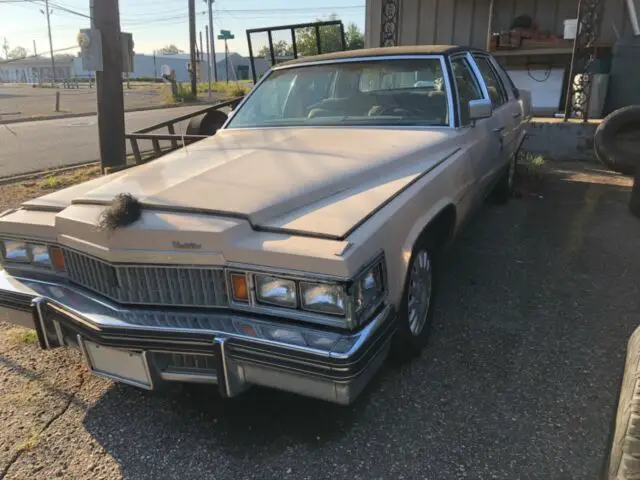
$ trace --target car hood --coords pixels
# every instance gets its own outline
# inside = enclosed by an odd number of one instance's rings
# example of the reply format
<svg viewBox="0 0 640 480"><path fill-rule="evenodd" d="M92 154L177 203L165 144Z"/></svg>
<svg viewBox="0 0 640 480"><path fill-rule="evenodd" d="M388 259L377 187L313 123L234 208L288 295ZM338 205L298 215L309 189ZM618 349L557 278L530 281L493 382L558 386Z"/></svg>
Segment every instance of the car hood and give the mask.
<svg viewBox="0 0 640 480"><path fill-rule="evenodd" d="M136 197L144 207L163 210L196 212L246 218L255 229L281 231L342 239L352 228L418 177L457 151L455 130L431 129L326 128L249 129L223 130L213 137L170 153L152 162L83 184L25 203L27 209L63 209L72 204L109 204L117 194L129 193Z"/></svg>

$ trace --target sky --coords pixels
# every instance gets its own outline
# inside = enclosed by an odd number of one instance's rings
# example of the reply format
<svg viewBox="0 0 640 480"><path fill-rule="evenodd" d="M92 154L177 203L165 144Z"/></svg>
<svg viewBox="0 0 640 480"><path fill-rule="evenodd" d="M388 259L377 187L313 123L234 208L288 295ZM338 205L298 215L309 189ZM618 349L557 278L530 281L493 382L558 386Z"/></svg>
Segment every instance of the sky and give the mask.
<svg viewBox="0 0 640 480"><path fill-rule="evenodd" d="M229 41L229 50L248 55L245 29L324 20L334 12L346 24L354 22L364 33L365 0L237 0L214 0L214 29L216 33L221 29L230 30L236 39ZM135 53L151 53L168 44L174 44L184 51L189 51L188 30L188 0L120 0L121 30L133 34ZM46 18L44 14L44 0L0 0L0 48L6 39L10 49L22 45L32 56L34 40L38 54L46 54L49 48ZM89 18L71 13L65 9L89 16L89 0L50 0L53 50L74 54L78 51L76 38L80 28L89 28ZM196 31L204 30L208 21L206 0L196 0ZM262 38L253 38L251 42L258 42L253 51L259 50L261 42L266 42L266 35ZM224 42L216 40L216 52L223 52ZM286 38L282 36L274 37L274 41Z"/></svg>

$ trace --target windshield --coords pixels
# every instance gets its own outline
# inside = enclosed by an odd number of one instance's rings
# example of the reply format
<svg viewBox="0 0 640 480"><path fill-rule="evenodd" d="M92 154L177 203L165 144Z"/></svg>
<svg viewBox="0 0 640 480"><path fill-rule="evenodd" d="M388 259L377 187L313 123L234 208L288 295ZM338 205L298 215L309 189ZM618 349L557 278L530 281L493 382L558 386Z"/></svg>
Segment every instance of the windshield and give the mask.
<svg viewBox="0 0 640 480"><path fill-rule="evenodd" d="M423 126L449 126L449 116L447 94L440 58L433 57L421 59L401 60L388 59L372 61L296 67L274 71L259 85L229 122L228 128L291 126L375 125L380 126L410 125Z"/></svg>

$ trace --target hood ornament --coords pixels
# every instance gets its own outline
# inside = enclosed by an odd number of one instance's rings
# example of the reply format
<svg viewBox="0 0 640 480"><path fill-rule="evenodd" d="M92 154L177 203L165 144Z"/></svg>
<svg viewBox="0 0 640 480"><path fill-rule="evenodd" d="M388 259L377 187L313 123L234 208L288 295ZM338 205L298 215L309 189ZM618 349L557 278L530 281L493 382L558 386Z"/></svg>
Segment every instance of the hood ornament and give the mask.
<svg viewBox="0 0 640 480"><path fill-rule="evenodd" d="M142 209L141 203L132 195L128 193L121 193L113 199L109 207L100 214L98 221L98 230L112 232L118 228L127 226L132 224L141 217Z"/></svg>

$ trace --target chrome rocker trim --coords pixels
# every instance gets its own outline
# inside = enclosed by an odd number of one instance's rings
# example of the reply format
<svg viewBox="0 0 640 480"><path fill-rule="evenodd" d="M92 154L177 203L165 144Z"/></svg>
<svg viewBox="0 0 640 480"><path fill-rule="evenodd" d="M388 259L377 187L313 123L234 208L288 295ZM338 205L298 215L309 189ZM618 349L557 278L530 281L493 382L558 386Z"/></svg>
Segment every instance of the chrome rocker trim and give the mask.
<svg viewBox="0 0 640 480"><path fill-rule="evenodd" d="M395 328L395 312L391 306L383 306L366 326L358 332L340 332L260 315L221 310L125 308L85 290L66 284L14 277L0 269L0 320L35 329L42 349L66 346L79 348L88 358L84 343L88 341L97 345L140 354L150 378L148 385L96 371L88 365L93 373L142 388L154 389L164 382L173 381L217 384L221 394L231 398L253 385L270 387L341 404L349 404L359 395L386 358ZM173 355L205 359L216 366L202 369L188 367L177 369L162 363L161 359Z"/></svg>

